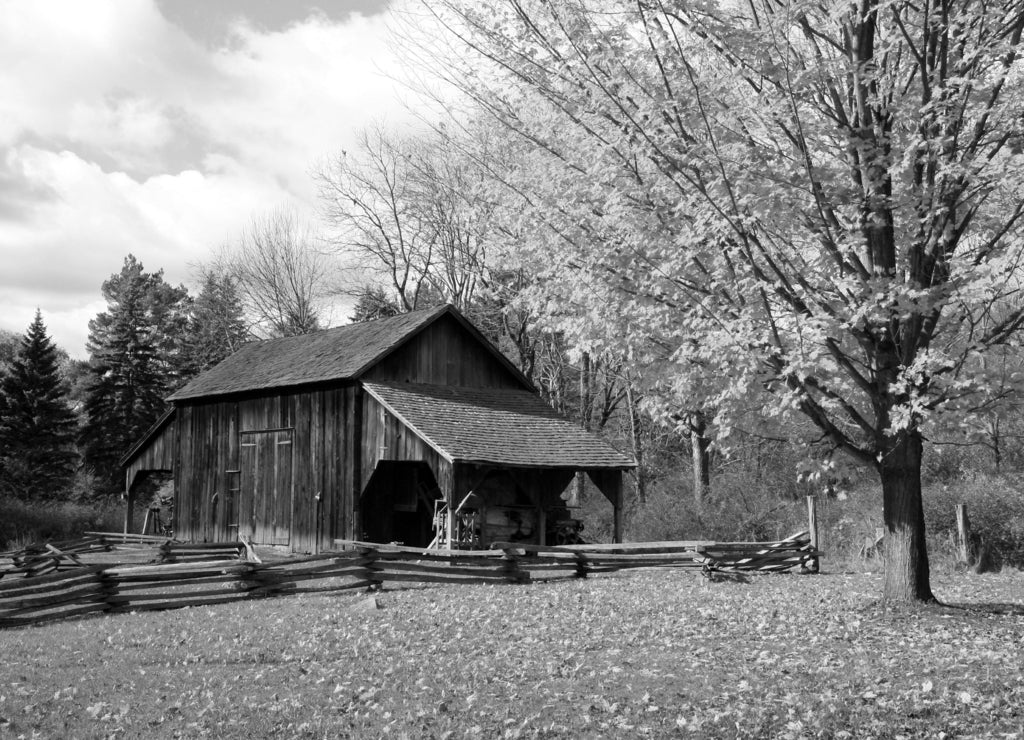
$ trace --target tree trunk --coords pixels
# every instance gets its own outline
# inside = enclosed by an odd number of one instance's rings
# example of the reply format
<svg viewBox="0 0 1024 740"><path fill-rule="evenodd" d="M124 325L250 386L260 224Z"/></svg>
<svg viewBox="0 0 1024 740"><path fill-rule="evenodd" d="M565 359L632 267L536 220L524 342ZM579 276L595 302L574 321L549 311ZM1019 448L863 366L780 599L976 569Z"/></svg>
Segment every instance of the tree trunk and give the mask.
<svg viewBox="0 0 1024 740"><path fill-rule="evenodd" d="M579 380L580 386L579 412L581 425L584 430L590 431L592 410L591 369L590 355L587 351L582 354L582 362ZM584 472L576 472L574 499L578 506L583 499L585 493L586 477Z"/></svg>
<svg viewBox="0 0 1024 740"><path fill-rule="evenodd" d="M694 411L689 414L690 437L692 457L694 500L698 509L702 508L710 492L710 456L709 452L710 442L705 435L706 429L706 421L702 411Z"/></svg>
<svg viewBox="0 0 1024 740"><path fill-rule="evenodd" d="M629 416L630 428L630 436L633 456L637 466L635 470L636 492L638 500L641 504L646 503L646 476L644 470L644 455L638 406L631 382L627 377L626 386L626 398Z"/></svg>
<svg viewBox="0 0 1024 740"><path fill-rule="evenodd" d="M897 603L909 603L935 600L930 588L929 566L926 547L921 484L922 441L919 431L910 431L886 438L886 450L879 465L883 496L885 573L883 595L886 601Z"/></svg>

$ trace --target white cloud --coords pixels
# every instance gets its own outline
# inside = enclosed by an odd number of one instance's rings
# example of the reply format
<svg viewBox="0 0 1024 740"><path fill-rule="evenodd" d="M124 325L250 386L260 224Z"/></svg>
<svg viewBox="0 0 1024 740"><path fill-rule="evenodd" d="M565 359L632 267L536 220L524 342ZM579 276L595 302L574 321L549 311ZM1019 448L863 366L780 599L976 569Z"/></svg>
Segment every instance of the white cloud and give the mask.
<svg viewBox="0 0 1024 740"><path fill-rule="evenodd" d="M238 24L227 47L210 51L163 18L151 0L0 2L0 259L0 327L22 332L39 306L55 339L75 356L83 356L87 322L100 307L100 284L120 267L126 253L134 253L149 270L163 268L170 282L187 281L190 267L242 229L254 213L287 205L312 215L316 188L308 172L318 159L352 145L359 130L376 118L402 119L394 85L381 71L394 71L395 63L385 44L385 17L352 16L343 24L316 15L271 33Z"/></svg>

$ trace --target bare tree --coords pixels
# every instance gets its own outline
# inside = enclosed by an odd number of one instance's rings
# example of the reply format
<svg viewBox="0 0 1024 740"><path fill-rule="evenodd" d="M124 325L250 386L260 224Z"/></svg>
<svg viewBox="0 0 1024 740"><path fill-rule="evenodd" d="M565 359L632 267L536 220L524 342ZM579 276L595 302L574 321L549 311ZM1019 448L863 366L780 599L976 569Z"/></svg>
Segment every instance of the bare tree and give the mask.
<svg viewBox="0 0 1024 740"><path fill-rule="evenodd" d="M403 311L411 311L425 303L450 302L464 309L472 302L480 285L486 281L486 252L489 209L479 191L482 178L456 141L439 130L419 137L399 137L379 125L362 133L356 152L344 152L317 172L325 218L334 230L332 241L358 267L366 271L369 281L386 284ZM360 295L365 286L357 285L354 292Z"/></svg>
<svg viewBox="0 0 1024 740"><path fill-rule="evenodd" d="M309 226L302 223L293 211L276 210L253 218L236 243L225 248L216 259L214 271L234 279L248 316L260 333L270 336L289 336L313 332L321 328L331 279L330 260L320 248L320 238Z"/></svg>

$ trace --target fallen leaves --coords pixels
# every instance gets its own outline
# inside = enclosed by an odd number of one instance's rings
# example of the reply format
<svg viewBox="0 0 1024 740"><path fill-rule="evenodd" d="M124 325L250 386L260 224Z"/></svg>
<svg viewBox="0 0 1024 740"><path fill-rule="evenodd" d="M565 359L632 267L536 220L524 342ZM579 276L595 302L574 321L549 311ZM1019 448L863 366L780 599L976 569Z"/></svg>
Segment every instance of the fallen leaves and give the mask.
<svg viewBox="0 0 1024 740"><path fill-rule="evenodd" d="M997 734L1024 734L1024 616L984 608L892 610L874 601L878 577L861 575L771 576L738 587L709 588L690 572L658 572L518 587L466 586L386 591L377 594L313 595L168 612L113 616L0 633L0 736L65 736L67 727L91 727L83 736L210 737L288 736L477 737L760 736L789 737L933 736L977 733L978 726ZM970 585L972 596L984 603L1019 599L1024 577L1009 575ZM949 600L958 600L957 581L936 584Z"/></svg>

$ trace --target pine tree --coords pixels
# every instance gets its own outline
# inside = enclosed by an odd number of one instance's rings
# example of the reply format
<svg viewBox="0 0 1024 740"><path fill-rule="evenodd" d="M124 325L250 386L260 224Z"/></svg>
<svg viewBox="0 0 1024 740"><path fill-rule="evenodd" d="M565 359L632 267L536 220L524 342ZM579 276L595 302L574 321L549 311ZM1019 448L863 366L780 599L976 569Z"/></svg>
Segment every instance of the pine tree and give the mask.
<svg viewBox="0 0 1024 740"><path fill-rule="evenodd" d="M203 274L200 292L193 302L184 347L183 375L189 378L215 365L251 339L251 334L244 319L242 301L236 282L230 275L207 271Z"/></svg>
<svg viewBox="0 0 1024 740"><path fill-rule="evenodd" d="M189 298L185 288L169 286L164 280L162 271L148 274L134 256L128 255L121 270L104 283L101 289L109 307L90 322L89 345L92 378L85 405L86 421L81 438L86 463L109 493L121 490L121 472L118 466L119 459L159 416L165 408L164 398L179 384L182 360L181 346L186 327Z"/></svg>
<svg viewBox="0 0 1024 740"><path fill-rule="evenodd" d="M58 351L48 335L41 314L38 310L7 370L0 374L0 489L30 501L60 497L68 491L78 464L78 454L75 444L77 429L76 416L68 404L67 390L60 376Z"/></svg>

